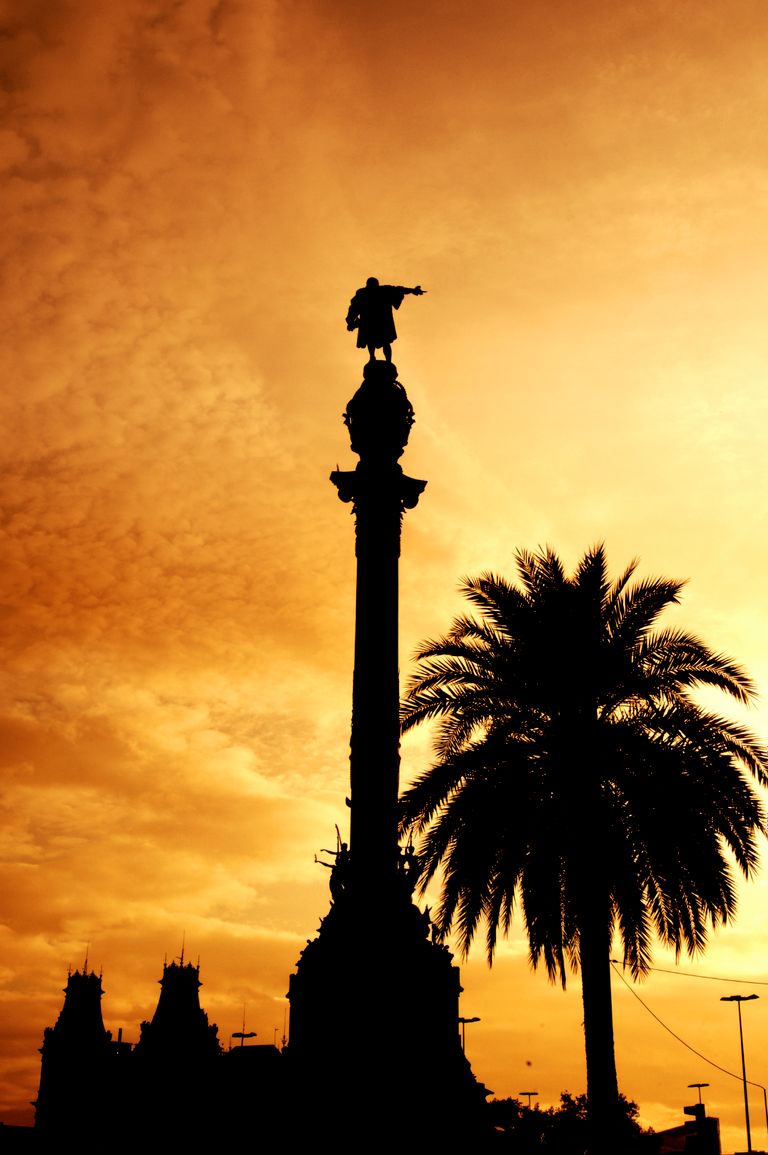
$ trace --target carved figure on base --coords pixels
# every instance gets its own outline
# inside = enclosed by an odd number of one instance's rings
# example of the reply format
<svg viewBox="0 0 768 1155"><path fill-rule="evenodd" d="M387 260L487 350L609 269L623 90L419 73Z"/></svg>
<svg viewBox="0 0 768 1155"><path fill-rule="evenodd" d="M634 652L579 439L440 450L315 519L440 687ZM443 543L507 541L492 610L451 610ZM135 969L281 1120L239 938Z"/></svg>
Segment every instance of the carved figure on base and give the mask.
<svg viewBox="0 0 768 1155"><path fill-rule="evenodd" d="M341 842L337 827L338 846L336 850L322 849L320 853L326 853L335 857L335 862L329 863L315 857L315 863L331 870L329 886L333 900L337 900L347 886L350 860L348 844L345 842Z"/></svg>

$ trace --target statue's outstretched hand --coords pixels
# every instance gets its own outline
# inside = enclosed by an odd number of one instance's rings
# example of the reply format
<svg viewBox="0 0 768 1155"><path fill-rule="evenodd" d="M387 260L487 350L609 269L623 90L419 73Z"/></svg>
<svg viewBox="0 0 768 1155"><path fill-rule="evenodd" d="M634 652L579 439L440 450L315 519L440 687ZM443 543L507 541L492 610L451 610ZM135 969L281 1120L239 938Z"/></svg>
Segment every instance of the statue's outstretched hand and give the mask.
<svg viewBox="0 0 768 1155"><path fill-rule="evenodd" d="M424 295L425 292L420 285L417 285L412 291L414 295Z"/></svg>

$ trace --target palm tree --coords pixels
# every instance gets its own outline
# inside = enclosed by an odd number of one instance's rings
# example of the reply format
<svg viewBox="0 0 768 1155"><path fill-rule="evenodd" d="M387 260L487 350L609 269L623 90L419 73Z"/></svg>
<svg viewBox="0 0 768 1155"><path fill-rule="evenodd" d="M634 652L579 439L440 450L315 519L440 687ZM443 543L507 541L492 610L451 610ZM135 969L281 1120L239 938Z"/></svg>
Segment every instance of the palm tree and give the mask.
<svg viewBox="0 0 768 1155"><path fill-rule="evenodd" d="M517 553L518 585L489 574L463 582L463 590L480 616L458 618L446 638L424 643L403 706L403 729L436 718L436 762L402 796L402 831L422 835L422 889L442 869L442 894L433 919L440 935L455 929L465 956L480 924L485 924L488 959L491 963L499 930L506 935L519 904L534 967L543 959L549 978L565 984L567 969L581 971L592 1152L608 1150L618 1104L609 963L615 935L622 943L625 963L636 977L648 971L653 938L693 955L704 948L709 927L728 922L735 913L736 895L728 853L747 878L757 865L757 836L765 832L763 811L754 786L768 781L768 753L747 728L706 709L692 695L698 687L716 687L743 705L754 699L753 683L740 667L687 632L657 625L663 609L678 602L682 583L658 578L630 583L636 562L611 584L602 544L585 554L571 578L552 549Z"/></svg>

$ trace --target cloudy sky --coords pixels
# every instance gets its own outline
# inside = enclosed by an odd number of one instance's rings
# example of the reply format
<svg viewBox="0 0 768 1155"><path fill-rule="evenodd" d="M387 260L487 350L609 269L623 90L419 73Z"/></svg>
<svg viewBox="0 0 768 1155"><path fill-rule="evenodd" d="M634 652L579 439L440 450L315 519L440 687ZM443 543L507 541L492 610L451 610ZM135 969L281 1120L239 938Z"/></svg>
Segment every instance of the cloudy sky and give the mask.
<svg viewBox="0 0 768 1155"><path fill-rule="evenodd" d="M515 548L552 544L570 567L592 543L604 539L615 574L638 555L641 574L690 579L675 620L741 660L764 696L749 723L768 733L768 625L765 618L768 233L768 9L758 0L539 0L393 0L386 6L323 0L0 0L3 124L2 430L2 817L0 1119L30 1120L43 1028L56 1020L68 964L103 967L105 1023L132 1040L155 1006L164 955L200 955L204 1005L225 1039L246 1020L264 1043L282 1034L288 974L327 906L327 875L312 860L346 818L354 571L352 520L327 479L331 469L354 467L340 415L359 382L362 357L342 324L350 296L368 275L430 290L401 307L395 359L418 415L404 467L430 484L403 531L400 661L405 674L417 641L444 631L460 607L459 578L488 569L511 575ZM578 981L565 994L528 970L524 939L515 933L489 972L480 947L463 968L468 1051L477 1074L501 1096L536 1086L543 1106L585 1088ZM742 885L740 919L680 974L654 973L638 993L673 1032L725 1069L739 1069L737 1017L718 997L767 984L766 878ZM744 1144L738 1082L700 1060L663 1029L616 978L616 1032L621 1086L656 1128L681 1122L690 1082L709 1081L708 1108L722 1117L726 1150ZM767 1083L768 993L745 1011L750 1077ZM403 744L404 779L428 763L427 733ZM755 1144L767 1144L757 1091Z"/></svg>

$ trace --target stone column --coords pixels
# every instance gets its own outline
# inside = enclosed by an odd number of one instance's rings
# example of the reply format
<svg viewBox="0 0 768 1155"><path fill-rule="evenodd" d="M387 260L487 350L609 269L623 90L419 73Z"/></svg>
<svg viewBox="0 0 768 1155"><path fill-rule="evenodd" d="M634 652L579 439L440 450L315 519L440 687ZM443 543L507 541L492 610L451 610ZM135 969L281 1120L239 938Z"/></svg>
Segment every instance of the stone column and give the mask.
<svg viewBox="0 0 768 1155"><path fill-rule="evenodd" d="M286 1053L294 1100L305 1108L292 1122L297 1141L351 1153L366 1150L373 1136L388 1149L401 1146L406 1133L411 1144L426 1150L465 1150L480 1134L484 1089L477 1083L461 1050L458 1028L459 973L447 948L431 940L429 916L411 901L413 878L399 861L397 811L399 768L398 580L401 523L404 511L415 506L426 483L405 476L399 464L413 421L413 409L391 363L376 361L366 364L363 383L348 405L345 416L353 451L361 458L355 470L331 474L341 500L352 504L355 519L357 571L351 754L350 852L338 854L331 876L331 905L315 938L307 941L290 981L290 1042Z"/></svg>
<svg viewBox="0 0 768 1155"><path fill-rule="evenodd" d="M426 483L405 476L399 464L413 420L413 411L404 389L396 379L396 368L387 362L376 361L366 364L363 384L349 403L345 417L353 450L361 457L356 470L331 474L342 501L352 502L355 516L357 571L352 726L350 746L351 797L350 876L355 886L385 888L397 875L397 805L399 782L398 576L402 512L415 506Z"/></svg>

